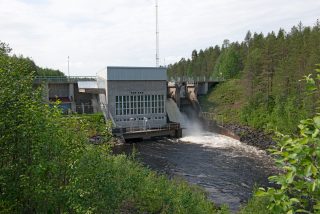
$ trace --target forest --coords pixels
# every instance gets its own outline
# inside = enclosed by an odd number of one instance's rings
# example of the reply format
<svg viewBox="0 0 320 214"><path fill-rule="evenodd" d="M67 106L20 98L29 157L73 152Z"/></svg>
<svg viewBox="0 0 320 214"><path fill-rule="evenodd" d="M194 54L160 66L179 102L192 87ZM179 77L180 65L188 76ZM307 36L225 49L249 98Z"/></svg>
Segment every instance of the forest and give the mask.
<svg viewBox="0 0 320 214"><path fill-rule="evenodd" d="M225 39L221 46L208 47L204 50L193 50L190 59L183 58L178 62L168 66L168 75L174 78L183 76L192 77L205 77L225 81L206 97L201 99L203 110L214 112L227 122L238 123L261 129L276 129L288 133L294 132L298 123L302 119L315 114L319 103L319 92L310 95L305 93L306 82L302 80L305 76L316 74L315 70L320 62L320 23L318 19L313 27L305 26L300 22L297 26L293 26L289 32L280 29L277 33L271 32L267 34L247 32L242 42L231 42Z"/></svg>

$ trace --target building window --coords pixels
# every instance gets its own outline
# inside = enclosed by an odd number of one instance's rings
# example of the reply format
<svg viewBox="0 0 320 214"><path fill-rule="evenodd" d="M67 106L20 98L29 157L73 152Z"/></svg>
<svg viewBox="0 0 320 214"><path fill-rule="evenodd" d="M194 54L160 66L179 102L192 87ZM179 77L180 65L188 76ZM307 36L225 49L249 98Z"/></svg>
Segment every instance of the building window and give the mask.
<svg viewBox="0 0 320 214"><path fill-rule="evenodd" d="M164 108L165 103L164 102L164 95L132 95L128 96L116 96L115 98L115 102L116 106L115 113L117 115L137 115L150 114L165 113Z"/></svg>
<svg viewBox="0 0 320 214"><path fill-rule="evenodd" d="M133 97L135 96L130 96L130 112L132 116L134 113L134 106Z"/></svg>

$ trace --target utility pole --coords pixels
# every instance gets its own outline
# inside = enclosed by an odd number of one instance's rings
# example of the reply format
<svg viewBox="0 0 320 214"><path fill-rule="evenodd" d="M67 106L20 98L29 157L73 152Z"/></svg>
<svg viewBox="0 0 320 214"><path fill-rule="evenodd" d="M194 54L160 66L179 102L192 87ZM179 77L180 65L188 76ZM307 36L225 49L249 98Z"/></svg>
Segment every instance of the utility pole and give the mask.
<svg viewBox="0 0 320 214"><path fill-rule="evenodd" d="M70 79L69 65L69 55L68 57L68 75Z"/></svg>
<svg viewBox="0 0 320 214"><path fill-rule="evenodd" d="M156 7L155 5L156 9L156 67L159 67L159 33L158 18L158 0L156 0Z"/></svg>

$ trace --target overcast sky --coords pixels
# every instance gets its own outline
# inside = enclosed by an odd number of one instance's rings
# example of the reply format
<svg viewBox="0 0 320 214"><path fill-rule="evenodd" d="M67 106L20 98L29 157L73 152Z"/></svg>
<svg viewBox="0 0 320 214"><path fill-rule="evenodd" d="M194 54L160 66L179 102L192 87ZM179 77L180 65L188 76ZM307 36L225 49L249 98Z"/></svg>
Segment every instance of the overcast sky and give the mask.
<svg viewBox="0 0 320 214"><path fill-rule="evenodd" d="M67 57L70 56L70 75L94 75L107 66L155 66L155 0L0 0L0 40L9 44L13 49L15 53L30 57L40 66L58 69L67 74ZM178 61L182 57L189 57L193 49L204 49L210 46L221 45L224 39L232 41L242 41L247 31L268 33L273 30L278 31L280 27L288 31L301 20L304 25L312 26L320 16L320 0L159 0L160 55L160 64L167 64Z"/></svg>

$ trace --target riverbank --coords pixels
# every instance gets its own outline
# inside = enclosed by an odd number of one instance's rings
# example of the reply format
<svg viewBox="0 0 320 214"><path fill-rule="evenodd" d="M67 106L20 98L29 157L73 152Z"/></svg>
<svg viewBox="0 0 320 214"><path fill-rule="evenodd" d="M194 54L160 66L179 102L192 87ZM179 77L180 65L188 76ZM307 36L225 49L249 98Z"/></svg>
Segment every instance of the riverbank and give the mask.
<svg viewBox="0 0 320 214"><path fill-rule="evenodd" d="M215 121L208 120L204 118L202 118L201 122L203 127L205 130L217 133L233 138L237 140L248 145L256 147L263 150L266 150L270 148L276 144L274 140L272 138L272 134L265 133L264 131L254 129L248 126L236 124L234 123L230 123L222 125L218 125Z"/></svg>
<svg viewBox="0 0 320 214"><path fill-rule="evenodd" d="M257 130L247 126L235 124L229 123L231 124L224 124L223 127L235 134L237 136L238 136L240 141L248 145L254 146L260 148L258 149L266 150L275 145L276 143L272 138L272 134L268 134L261 130Z"/></svg>

